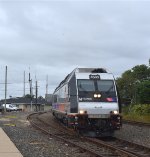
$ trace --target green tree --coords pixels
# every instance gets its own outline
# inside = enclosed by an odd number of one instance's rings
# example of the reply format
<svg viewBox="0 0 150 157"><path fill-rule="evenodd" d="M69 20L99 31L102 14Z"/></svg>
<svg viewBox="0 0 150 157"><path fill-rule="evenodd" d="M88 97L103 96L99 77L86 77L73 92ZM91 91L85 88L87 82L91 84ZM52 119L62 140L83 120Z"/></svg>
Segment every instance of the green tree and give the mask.
<svg viewBox="0 0 150 157"><path fill-rule="evenodd" d="M117 78L117 83L120 94L121 99L123 103L129 102L133 103L142 102L142 103L147 101L149 98L148 94L144 93L144 91L147 91L147 82L150 82L150 67L149 67L145 65L138 65L129 70L125 71L120 78ZM147 81L145 84L144 81L147 80ZM144 97L141 96L144 95Z"/></svg>
<svg viewBox="0 0 150 157"><path fill-rule="evenodd" d="M135 79L136 80L140 81L150 78L150 68L148 66L144 65L138 65L132 68L132 74Z"/></svg>
<svg viewBox="0 0 150 157"><path fill-rule="evenodd" d="M137 92L138 94L137 101L142 104L150 104L150 80L146 80L142 82L138 85Z"/></svg>
<svg viewBox="0 0 150 157"><path fill-rule="evenodd" d="M42 99L40 100L45 99L41 96L39 96L38 99Z"/></svg>
<svg viewBox="0 0 150 157"><path fill-rule="evenodd" d="M31 95L30 94L26 94L25 97L26 98L31 98ZM32 95L32 98L34 98L34 95Z"/></svg>

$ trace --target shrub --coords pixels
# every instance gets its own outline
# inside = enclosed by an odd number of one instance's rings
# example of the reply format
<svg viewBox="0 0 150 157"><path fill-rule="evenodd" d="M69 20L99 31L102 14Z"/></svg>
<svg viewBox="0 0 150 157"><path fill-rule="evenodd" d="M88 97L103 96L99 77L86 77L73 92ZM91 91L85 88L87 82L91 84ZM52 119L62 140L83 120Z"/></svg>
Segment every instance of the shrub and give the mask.
<svg viewBox="0 0 150 157"><path fill-rule="evenodd" d="M133 114L142 115L146 115L150 114L150 104L143 104L133 105L134 104L127 106L123 107L123 113L126 114Z"/></svg>

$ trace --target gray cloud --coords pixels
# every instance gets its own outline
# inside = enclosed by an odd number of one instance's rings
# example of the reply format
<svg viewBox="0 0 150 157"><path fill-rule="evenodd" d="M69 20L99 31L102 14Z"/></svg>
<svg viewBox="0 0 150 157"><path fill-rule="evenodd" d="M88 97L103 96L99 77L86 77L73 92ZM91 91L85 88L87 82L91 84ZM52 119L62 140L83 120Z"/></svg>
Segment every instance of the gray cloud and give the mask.
<svg viewBox="0 0 150 157"><path fill-rule="evenodd" d="M126 70L138 64L148 64L150 46L150 2L146 1L84 1L38 1L34 0L10 1L0 1L0 60L1 66L0 71L1 75L0 82L4 82L5 70L5 65L8 65L8 81L12 84L8 84L8 95L18 96L22 96L23 90L23 72L26 71L26 82L28 81L29 66L34 82L36 74L39 84L39 94L44 95L45 91L46 75L49 75L49 92L52 92L62 79L76 67L105 67L111 71L117 76L121 75ZM0 84L1 89L0 92L1 97L3 97L4 91L4 85ZM28 83L26 83L27 88L28 88Z"/></svg>

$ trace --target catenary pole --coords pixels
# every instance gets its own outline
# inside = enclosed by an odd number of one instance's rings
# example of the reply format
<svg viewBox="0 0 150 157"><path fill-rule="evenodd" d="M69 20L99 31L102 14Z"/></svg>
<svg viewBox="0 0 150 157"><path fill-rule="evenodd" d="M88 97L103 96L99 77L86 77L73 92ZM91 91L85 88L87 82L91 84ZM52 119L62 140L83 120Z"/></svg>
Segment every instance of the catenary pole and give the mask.
<svg viewBox="0 0 150 157"><path fill-rule="evenodd" d="M6 112L6 105L7 93L7 67L6 65L5 74L5 105L4 112Z"/></svg>
<svg viewBox="0 0 150 157"><path fill-rule="evenodd" d="M30 91L31 103L31 109L30 109L32 112L32 79L30 77L30 71L29 73L29 81Z"/></svg>
<svg viewBox="0 0 150 157"><path fill-rule="evenodd" d="M38 90L37 79L36 82L36 112L37 110L37 100L38 94Z"/></svg>
<svg viewBox="0 0 150 157"><path fill-rule="evenodd" d="M48 89L48 74L46 77L46 95L45 98L47 102Z"/></svg>
<svg viewBox="0 0 150 157"><path fill-rule="evenodd" d="M25 97L25 70L24 73L24 92L23 96Z"/></svg>

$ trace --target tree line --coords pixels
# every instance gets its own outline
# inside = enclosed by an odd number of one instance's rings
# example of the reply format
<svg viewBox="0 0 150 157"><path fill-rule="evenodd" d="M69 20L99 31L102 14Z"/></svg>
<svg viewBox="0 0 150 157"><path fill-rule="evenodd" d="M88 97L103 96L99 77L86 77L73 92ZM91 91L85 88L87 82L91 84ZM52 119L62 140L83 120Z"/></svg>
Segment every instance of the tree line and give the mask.
<svg viewBox="0 0 150 157"><path fill-rule="evenodd" d="M148 66L144 64L140 65L137 65L133 67L133 68L126 71L120 77L116 79L117 85L119 91L120 97L122 104L150 104L150 65Z"/></svg>

